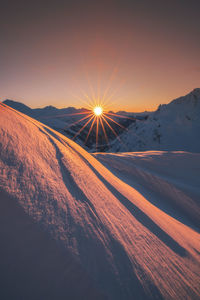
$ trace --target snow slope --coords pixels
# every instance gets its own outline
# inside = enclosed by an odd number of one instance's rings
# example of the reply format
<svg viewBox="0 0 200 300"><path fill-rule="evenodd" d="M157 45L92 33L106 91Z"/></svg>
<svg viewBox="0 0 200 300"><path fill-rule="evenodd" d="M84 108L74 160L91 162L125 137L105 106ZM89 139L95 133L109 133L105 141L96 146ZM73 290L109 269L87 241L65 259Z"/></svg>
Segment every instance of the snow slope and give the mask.
<svg viewBox="0 0 200 300"><path fill-rule="evenodd" d="M109 151L112 152L123 152L151 150L185 151L196 152L200 153L200 88L197 88L185 96L176 99L166 105L160 105L156 111L150 114L147 120L137 121L129 127L127 132L125 132L120 135L121 143L117 140L112 144Z"/></svg>
<svg viewBox="0 0 200 300"><path fill-rule="evenodd" d="M183 216L181 220L151 201L130 183L114 174L74 142L35 120L4 105L0 105L0 186L1 224L0 229L1 249L0 254L1 298L6 299L159 299L198 299L200 295L199 261L200 241L196 222L191 222L197 218L196 211L200 208L194 197L192 205L187 195L188 189L181 191L189 213L183 210L179 200L176 207L177 213ZM195 184L191 186L192 192L199 194ZM198 156L196 162L200 161Z"/></svg>

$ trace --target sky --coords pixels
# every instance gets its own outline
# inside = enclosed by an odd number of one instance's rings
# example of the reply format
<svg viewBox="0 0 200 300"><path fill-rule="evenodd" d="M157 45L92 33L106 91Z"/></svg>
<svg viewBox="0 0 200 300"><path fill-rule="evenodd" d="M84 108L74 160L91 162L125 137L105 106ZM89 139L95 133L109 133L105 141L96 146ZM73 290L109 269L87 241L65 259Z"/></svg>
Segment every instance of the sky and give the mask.
<svg viewBox="0 0 200 300"><path fill-rule="evenodd" d="M99 99L104 99L108 109L134 111L155 110L160 103L168 103L173 99L186 94L195 88L200 87L200 0L127 0L65 1L60 0L52 1L15 1L2 1L0 9L0 99L4 100L8 98L22 102L31 107L42 107L48 105L53 105L57 107L65 107L69 106L84 107L91 98L93 103Z"/></svg>

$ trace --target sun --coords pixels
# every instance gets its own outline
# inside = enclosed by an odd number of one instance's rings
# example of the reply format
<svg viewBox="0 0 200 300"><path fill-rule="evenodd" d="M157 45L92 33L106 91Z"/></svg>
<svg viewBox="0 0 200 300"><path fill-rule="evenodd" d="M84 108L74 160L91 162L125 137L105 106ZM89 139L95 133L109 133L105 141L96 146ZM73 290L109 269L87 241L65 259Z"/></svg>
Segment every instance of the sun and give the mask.
<svg viewBox="0 0 200 300"><path fill-rule="evenodd" d="M93 110L94 114L97 116L101 116L103 113L103 108L100 106L95 106Z"/></svg>
<svg viewBox="0 0 200 300"><path fill-rule="evenodd" d="M121 118L130 119L132 120L133 118L109 111L108 110L105 106L105 102L103 102L103 100L98 104L94 103L93 104L91 99L89 103L86 102L89 108L88 109L81 112L69 114L65 114L69 116L80 115L86 115L82 117L82 118L67 126L68 128L73 126L74 125L84 121L77 133L72 137L73 141L88 125L89 127L88 132L84 142L86 146L86 144L90 135L92 131L92 130L96 131L96 151L98 150L99 130L103 132L107 145L109 145L109 141L108 137L107 132L108 129L112 131L112 132L121 143L121 140L114 128L112 127L111 123L113 123L125 130L127 128L115 120L114 117ZM65 115L61 115L62 117Z"/></svg>

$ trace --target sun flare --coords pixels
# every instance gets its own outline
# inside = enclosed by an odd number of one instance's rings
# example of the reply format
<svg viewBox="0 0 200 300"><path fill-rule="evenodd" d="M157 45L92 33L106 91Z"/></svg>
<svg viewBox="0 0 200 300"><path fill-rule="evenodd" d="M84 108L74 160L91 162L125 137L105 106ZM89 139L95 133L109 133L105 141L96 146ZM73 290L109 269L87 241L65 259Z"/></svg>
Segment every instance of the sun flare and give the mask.
<svg viewBox="0 0 200 300"><path fill-rule="evenodd" d="M96 116L101 116L103 112L103 108L101 106L98 106L94 107L93 111Z"/></svg>
<svg viewBox="0 0 200 300"><path fill-rule="evenodd" d="M70 114L63 114L59 117L70 116L76 116L80 115L80 119L76 120L71 123L66 125L64 128L66 131L69 127L72 131L77 130L72 137L73 141L84 131L82 137L84 137L84 144L87 145L91 144L91 142L96 136L96 151L100 150L99 145L99 140L105 149L106 146L110 147L109 136L113 139L113 135L121 142L116 126L121 127L124 131L126 128L121 123L118 119L120 118L129 119L133 119L125 114L125 116L118 113L115 113L109 109L111 99L115 96L117 89L111 92L111 83L114 77L115 71L117 69L114 69L108 81L108 85L103 93L100 92L101 81L98 82L98 88L96 92L88 79L88 83L91 91L91 95L86 93L85 91L81 90L82 96L80 97L75 95L74 97L78 99L82 102L87 105L87 107L78 112ZM88 142L88 138L92 138L90 142ZM76 124L77 128L73 128Z"/></svg>

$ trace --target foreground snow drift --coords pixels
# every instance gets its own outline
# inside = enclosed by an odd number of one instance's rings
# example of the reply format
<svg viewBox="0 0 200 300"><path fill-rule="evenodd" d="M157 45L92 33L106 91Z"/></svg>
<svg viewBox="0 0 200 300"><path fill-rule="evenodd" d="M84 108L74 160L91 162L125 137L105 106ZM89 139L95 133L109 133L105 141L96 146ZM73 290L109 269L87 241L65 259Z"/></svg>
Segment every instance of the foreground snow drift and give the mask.
<svg viewBox="0 0 200 300"><path fill-rule="evenodd" d="M8 107L0 105L0 184L1 216L0 237L2 246L0 254L2 294L4 299L65 299L181 299L188 298L197 299L200 293L199 280L199 258L200 244L197 229L198 205L197 200L198 192L192 185L190 196L187 188L181 190L185 200L183 206L179 198L163 195L164 203L169 201L174 211L170 214L166 208L153 201L139 189L137 191L133 183L116 176L78 145L42 124ZM166 182L161 180L157 186L152 184L154 175L149 173L150 185L154 190ZM129 168L129 162L124 159L123 168ZM148 181L145 177L143 188L147 189ZM165 185L162 191L168 191ZM172 199L176 199L174 206Z"/></svg>

